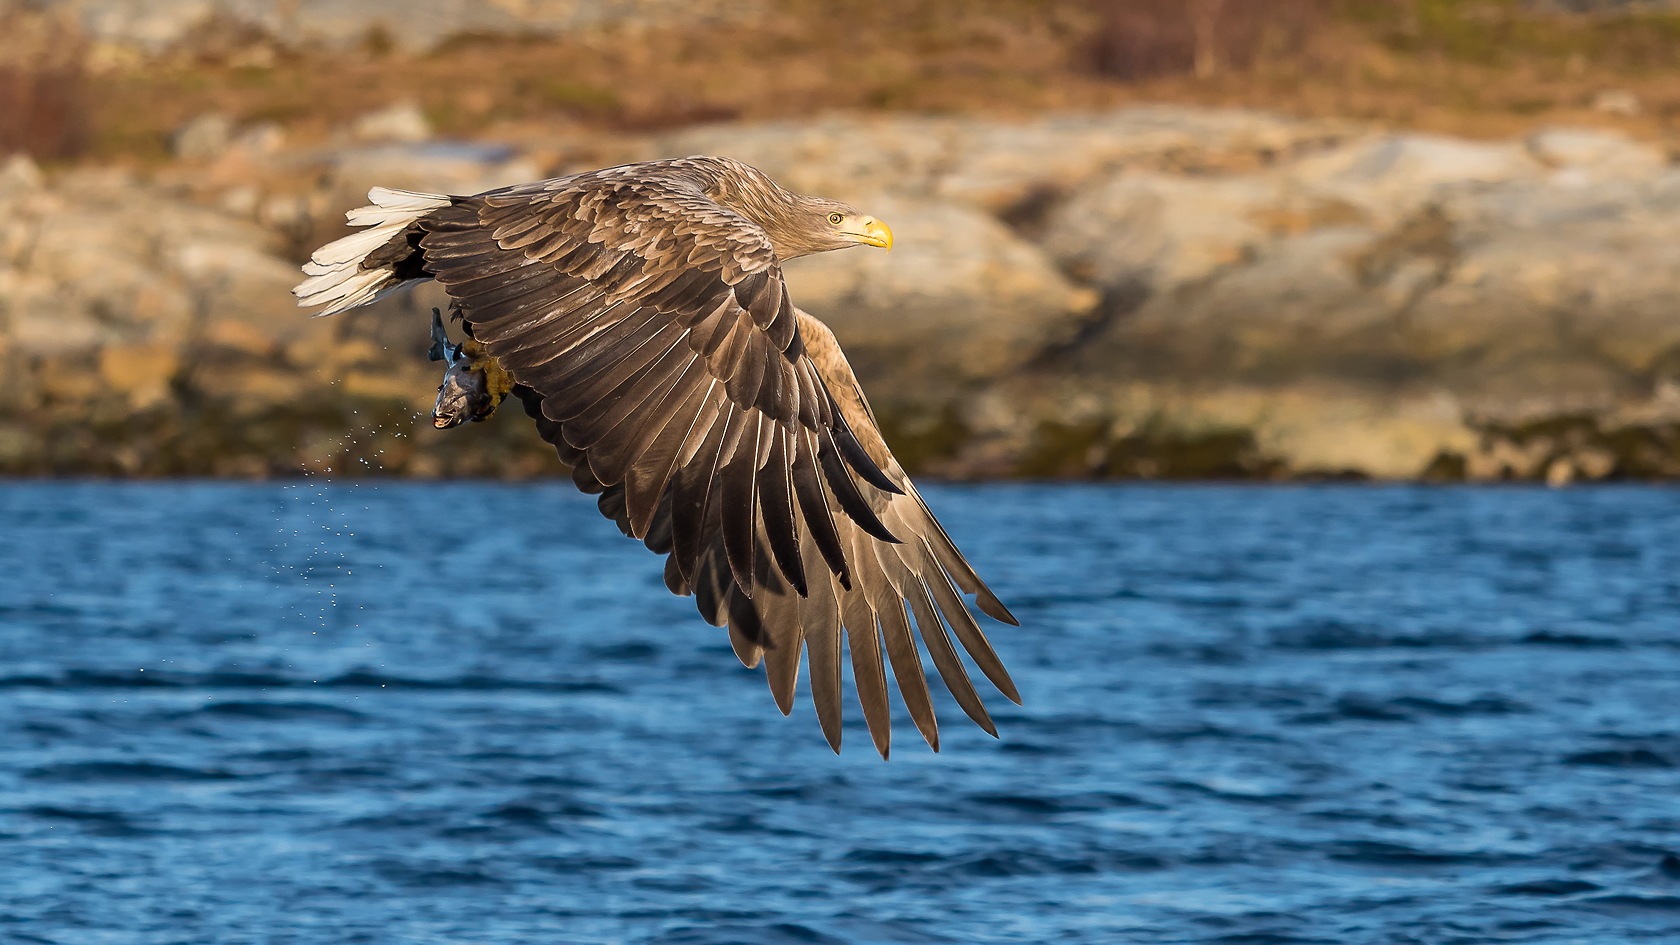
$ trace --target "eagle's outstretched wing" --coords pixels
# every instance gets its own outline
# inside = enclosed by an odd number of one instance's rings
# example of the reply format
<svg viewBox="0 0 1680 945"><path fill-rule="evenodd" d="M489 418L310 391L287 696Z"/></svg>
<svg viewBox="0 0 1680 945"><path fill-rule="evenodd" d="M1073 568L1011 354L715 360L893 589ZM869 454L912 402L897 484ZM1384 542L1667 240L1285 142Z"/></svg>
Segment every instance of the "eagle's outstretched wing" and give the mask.
<svg viewBox="0 0 1680 945"><path fill-rule="evenodd" d="M885 756L890 739L885 667L889 662L910 713L929 744L938 749L937 728L910 617L948 688L973 720L996 734L951 640L951 632L1004 695L1019 702L1014 686L960 596L971 592L984 612L1012 624L1015 620L962 558L886 448L856 380L827 327L791 305L771 241L757 225L713 200L672 161L507 188L430 209L365 257L361 268L386 267L406 280L419 270L444 286L470 332L507 371L539 430L622 530L667 557L666 584L677 594L695 594L703 617L728 631L737 655L749 667L763 660L778 707L791 712L802 644L809 654L814 705L830 745L840 748L841 630L849 643L859 699L877 748Z"/></svg>

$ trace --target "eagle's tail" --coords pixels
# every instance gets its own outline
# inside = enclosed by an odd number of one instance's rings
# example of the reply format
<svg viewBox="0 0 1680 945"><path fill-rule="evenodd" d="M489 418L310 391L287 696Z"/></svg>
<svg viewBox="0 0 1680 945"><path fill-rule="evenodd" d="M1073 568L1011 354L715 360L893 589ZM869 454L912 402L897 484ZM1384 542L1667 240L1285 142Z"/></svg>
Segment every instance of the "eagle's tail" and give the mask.
<svg viewBox="0 0 1680 945"><path fill-rule="evenodd" d="M292 290L301 307L326 305L317 315L329 315L370 303L427 278L418 268L417 233L408 232L416 221L434 210L452 205L448 196L375 187L368 192L372 205L346 213L350 225L371 227L321 247L302 268L308 278Z"/></svg>

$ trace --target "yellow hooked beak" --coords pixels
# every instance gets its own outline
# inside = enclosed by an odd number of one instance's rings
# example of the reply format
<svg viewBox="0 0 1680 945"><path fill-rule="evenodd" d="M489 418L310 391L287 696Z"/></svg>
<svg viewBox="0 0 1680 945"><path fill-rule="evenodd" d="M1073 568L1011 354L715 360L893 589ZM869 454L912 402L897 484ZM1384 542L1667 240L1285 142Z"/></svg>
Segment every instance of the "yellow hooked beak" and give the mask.
<svg viewBox="0 0 1680 945"><path fill-rule="evenodd" d="M848 234L854 237L857 242L890 250L893 245L893 233L887 225L871 217L862 218L863 227L861 232Z"/></svg>

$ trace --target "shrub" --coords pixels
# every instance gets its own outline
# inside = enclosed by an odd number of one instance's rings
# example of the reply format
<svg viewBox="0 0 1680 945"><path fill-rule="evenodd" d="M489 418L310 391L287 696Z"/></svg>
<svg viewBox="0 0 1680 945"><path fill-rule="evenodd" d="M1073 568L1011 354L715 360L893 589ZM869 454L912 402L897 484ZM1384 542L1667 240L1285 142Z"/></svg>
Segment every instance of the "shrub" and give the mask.
<svg viewBox="0 0 1680 945"><path fill-rule="evenodd" d="M21 151L40 159L69 158L80 152L87 145L89 125L84 69L86 46L78 31L59 18L26 9L0 11L0 156Z"/></svg>
<svg viewBox="0 0 1680 945"><path fill-rule="evenodd" d="M1283 55L1295 50L1324 22L1327 0L1098 0L1099 23L1090 48L1091 64L1100 74L1129 81L1189 73L1205 78L1226 70L1247 68L1263 55Z"/></svg>

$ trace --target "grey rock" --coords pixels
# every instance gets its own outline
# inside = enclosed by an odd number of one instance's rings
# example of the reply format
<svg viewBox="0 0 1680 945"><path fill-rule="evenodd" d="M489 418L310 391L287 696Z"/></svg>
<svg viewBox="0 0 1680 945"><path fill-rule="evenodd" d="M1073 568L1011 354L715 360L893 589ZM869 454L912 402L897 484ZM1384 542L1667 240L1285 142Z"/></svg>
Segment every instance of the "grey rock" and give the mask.
<svg viewBox="0 0 1680 945"><path fill-rule="evenodd" d="M1660 148L1636 142L1620 133L1598 129L1574 128L1545 128L1531 135L1525 142L1529 152L1544 164L1552 167L1576 169L1598 176L1649 177L1669 162Z"/></svg>
<svg viewBox="0 0 1680 945"><path fill-rule="evenodd" d="M297 156L288 162L294 170L312 169L322 175L328 190L326 203L344 210L365 205L367 190L376 185L424 192L469 195L542 177L541 166L506 145L441 140L410 144L379 144L331 149Z"/></svg>
<svg viewBox="0 0 1680 945"><path fill-rule="evenodd" d="M44 186L45 180L40 168L27 154L17 153L0 160L0 195L10 192L39 190Z"/></svg>
<svg viewBox="0 0 1680 945"><path fill-rule="evenodd" d="M1043 243L1060 265L1084 279L1109 289L1131 284L1147 285L1151 292L1166 292L1186 283L1202 280L1225 268L1245 263L1271 237L1266 228L1265 213L1286 203L1282 180L1271 177L1236 177L1201 180L1144 172L1122 173L1069 199L1050 221Z"/></svg>
<svg viewBox="0 0 1680 945"><path fill-rule="evenodd" d="M359 117L352 125L352 134L358 141L414 143L425 141L433 135L430 123L418 104L413 102L402 102Z"/></svg>
<svg viewBox="0 0 1680 945"><path fill-rule="evenodd" d="M1605 113L1631 117L1642 113L1643 106L1636 94L1626 89L1612 89L1599 92L1592 99L1591 106L1594 110Z"/></svg>
<svg viewBox="0 0 1680 945"><path fill-rule="evenodd" d="M1319 149L1359 134L1359 127L1344 122L1299 122L1251 111L1197 109L1175 106L1153 106L1048 116L1034 121L1005 122L976 118L832 115L807 121L720 125L678 132L655 140L642 157L672 157L698 153L724 153L749 162L796 191L846 194L888 192L925 197L935 196L980 206L990 212L1002 212L1040 195L1059 196L1125 167L1218 167L1234 161L1245 166Z"/></svg>
<svg viewBox="0 0 1680 945"><path fill-rule="evenodd" d="M269 252L269 235L256 226L170 199L121 174L73 171L49 189L0 196L0 309L6 313L6 345L25 356L63 356L96 351L105 347L158 346L175 350L191 343L210 313L263 327L262 332L283 336L296 330L278 317L286 307L283 294L293 279L293 266Z"/></svg>
<svg viewBox="0 0 1680 945"><path fill-rule="evenodd" d="M231 148L257 158L269 157L280 153L287 144L287 136L283 127L276 122L266 121L256 123L241 130L230 144Z"/></svg>
<svg viewBox="0 0 1680 945"><path fill-rule="evenodd" d="M233 136L234 122L229 116L217 113L207 113L198 116L179 129L172 138L172 149L176 157L186 160L210 160L221 156L228 148Z"/></svg>

